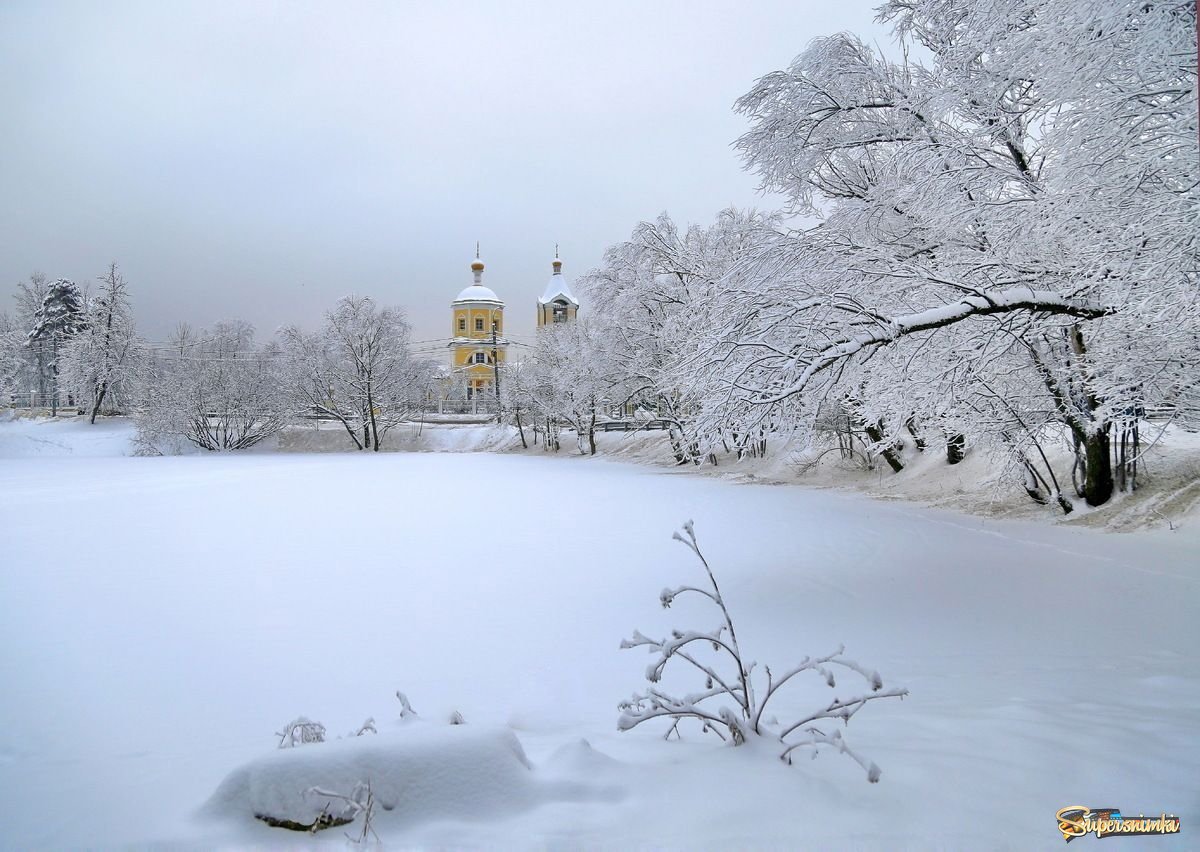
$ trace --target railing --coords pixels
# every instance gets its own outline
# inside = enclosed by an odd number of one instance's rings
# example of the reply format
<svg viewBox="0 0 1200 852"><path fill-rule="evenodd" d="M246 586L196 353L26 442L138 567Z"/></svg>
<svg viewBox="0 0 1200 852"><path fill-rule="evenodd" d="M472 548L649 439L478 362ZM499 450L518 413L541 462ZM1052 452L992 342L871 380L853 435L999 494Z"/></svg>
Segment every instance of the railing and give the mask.
<svg viewBox="0 0 1200 852"><path fill-rule="evenodd" d="M435 406L426 407L426 413L451 414L495 414L498 410L498 403L496 399L491 397L484 397L468 400L439 400Z"/></svg>
<svg viewBox="0 0 1200 852"><path fill-rule="evenodd" d="M620 431L624 432L639 431L668 430L671 426L670 422L665 420L655 419L656 420L636 421L618 420L600 421L595 424L595 431L601 432Z"/></svg>
<svg viewBox="0 0 1200 852"><path fill-rule="evenodd" d="M57 393L30 391L28 392L10 393L7 399L0 398L7 407L15 409L51 409L56 408L63 409L79 407L73 395L63 391Z"/></svg>

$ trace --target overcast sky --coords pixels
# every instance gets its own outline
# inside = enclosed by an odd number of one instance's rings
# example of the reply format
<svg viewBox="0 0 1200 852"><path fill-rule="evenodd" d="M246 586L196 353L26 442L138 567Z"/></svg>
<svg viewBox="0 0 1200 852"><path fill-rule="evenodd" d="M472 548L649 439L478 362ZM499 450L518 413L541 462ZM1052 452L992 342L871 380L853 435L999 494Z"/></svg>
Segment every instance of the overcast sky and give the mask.
<svg viewBox="0 0 1200 852"><path fill-rule="evenodd" d="M181 319L198 327L227 317L250 320L265 338L286 323L312 327L338 298L352 292L406 308L418 340L449 335L448 302L468 283L476 239L487 264L485 280L506 302L510 335L529 335L557 241L570 278L599 263L605 247L628 236L635 224L667 210L680 222L707 222L724 206L769 206L729 145L746 127L730 106L759 76L785 66L813 38L845 29L884 42L887 32L873 23L872 0L764 2L329 3L57 3L2 0L0 21L0 309L10 309L14 285L34 271L86 284L116 259L131 286L139 329L159 340Z"/></svg>

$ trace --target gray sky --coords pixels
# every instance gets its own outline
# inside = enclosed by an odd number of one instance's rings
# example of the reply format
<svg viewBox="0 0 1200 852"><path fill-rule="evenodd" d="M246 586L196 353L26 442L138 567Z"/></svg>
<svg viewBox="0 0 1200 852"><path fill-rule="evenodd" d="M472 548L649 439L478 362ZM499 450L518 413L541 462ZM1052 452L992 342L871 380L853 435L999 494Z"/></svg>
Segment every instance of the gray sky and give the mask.
<svg viewBox="0 0 1200 852"><path fill-rule="evenodd" d="M0 21L0 309L10 309L14 285L35 270L85 284L116 259L131 286L140 330L159 340L181 319L198 326L229 318L247 319L266 337L284 323L313 327L338 297L355 292L406 308L418 340L449 335L449 302L467 283L476 239L482 243L486 282L506 301L510 335L529 335L556 241L570 278L598 264L605 248L665 209L681 222L707 222L725 205L767 206L729 145L745 128L730 106L759 76L785 66L812 38L845 29L885 42L869 2L591 3L58 3L2 1Z"/></svg>

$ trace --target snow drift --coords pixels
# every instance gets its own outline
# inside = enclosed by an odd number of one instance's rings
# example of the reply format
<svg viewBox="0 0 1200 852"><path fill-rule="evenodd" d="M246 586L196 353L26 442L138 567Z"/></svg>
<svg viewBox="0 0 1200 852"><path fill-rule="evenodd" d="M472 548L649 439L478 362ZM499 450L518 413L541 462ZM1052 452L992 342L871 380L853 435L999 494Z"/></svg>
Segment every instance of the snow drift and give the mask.
<svg viewBox="0 0 1200 852"><path fill-rule="evenodd" d="M349 795L359 782L369 782L379 808L373 818L376 823L393 821L408 826L437 818L482 819L519 812L556 797L556 788L537 782L519 741L511 731L498 728L477 730L463 724L441 728L417 722L377 734L282 749L253 760L229 773L202 809L202 816L241 820L268 817L309 825L324 811L337 814L341 808L336 800L309 792L313 787Z"/></svg>

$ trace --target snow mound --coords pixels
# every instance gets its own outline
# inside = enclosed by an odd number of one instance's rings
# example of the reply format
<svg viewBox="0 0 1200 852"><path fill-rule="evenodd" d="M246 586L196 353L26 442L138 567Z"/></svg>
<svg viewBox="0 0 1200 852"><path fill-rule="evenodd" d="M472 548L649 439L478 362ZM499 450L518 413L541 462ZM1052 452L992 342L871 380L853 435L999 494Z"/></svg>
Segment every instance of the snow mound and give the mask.
<svg viewBox="0 0 1200 852"><path fill-rule="evenodd" d="M336 814L340 803L305 791L314 787L348 796L359 782L369 782L379 807L373 819L378 824L394 822L407 826L427 820L443 818L475 819L512 814L534 806L553 792L536 782L519 740L508 730L453 726L435 728L421 723L371 735L280 750L254 760L229 774L202 809L203 816L245 819L261 815L310 825L326 807Z"/></svg>
<svg viewBox="0 0 1200 852"><path fill-rule="evenodd" d="M619 770L623 764L608 755L596 750L586 738L578 738L559 747L549 758L548 766L559 771L588 775Z"/></svg>

